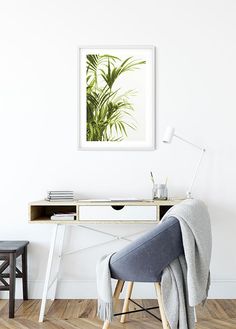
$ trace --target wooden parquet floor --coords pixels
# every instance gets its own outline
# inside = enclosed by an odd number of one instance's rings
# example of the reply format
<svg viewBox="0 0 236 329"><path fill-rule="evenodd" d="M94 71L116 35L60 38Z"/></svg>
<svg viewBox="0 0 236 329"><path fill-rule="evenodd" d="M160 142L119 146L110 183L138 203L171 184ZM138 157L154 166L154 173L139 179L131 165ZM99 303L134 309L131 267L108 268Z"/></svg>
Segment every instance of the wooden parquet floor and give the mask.
<svg viewBox="0 0 236 329"><path fill-rule="evenodd" d="M96 301L92 300L55 300L54 302L48 301L47 306L47 313L44 323L38 323L38 319L40 304L40 300L31 300L23 302L19 300L16 303L16 311L14 319L8 319L8 300L0 300L0 329L97 329L102 328L102 322L96 316ZM200 307L197 308L198 322L195 329L236 329L236 300L209 300L204 308ZM149 315L145 312L129 315L125 324L120 324L118 318L111 324L111 329L162 329L161 323ZM141 300L137 301L145 307L156 306L156 300ZM117 307L121 310L121 302ZM154 313L158 315L158 310L155 310ZM138 307L134 306L130 307L134 309Z"/></svg>

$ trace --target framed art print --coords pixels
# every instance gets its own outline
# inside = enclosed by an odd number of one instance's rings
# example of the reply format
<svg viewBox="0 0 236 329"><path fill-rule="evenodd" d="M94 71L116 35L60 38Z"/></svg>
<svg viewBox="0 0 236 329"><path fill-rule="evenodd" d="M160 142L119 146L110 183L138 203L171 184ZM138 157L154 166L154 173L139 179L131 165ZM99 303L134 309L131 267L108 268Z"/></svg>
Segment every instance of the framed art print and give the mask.
<svg viewBox="0 0 236 329"><path fill-rule="evenodd" d="M155 48L151 46L87 46L79 48L78 53L79 82L78 85L78 129L79 149L86 150L150 150L155 148Z"/></svg>

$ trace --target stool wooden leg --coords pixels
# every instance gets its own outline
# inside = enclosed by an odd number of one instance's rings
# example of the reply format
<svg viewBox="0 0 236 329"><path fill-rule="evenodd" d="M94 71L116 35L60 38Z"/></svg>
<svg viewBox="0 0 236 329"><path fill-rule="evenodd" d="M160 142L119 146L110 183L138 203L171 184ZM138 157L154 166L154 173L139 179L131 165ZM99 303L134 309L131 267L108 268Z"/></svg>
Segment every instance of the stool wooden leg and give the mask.
<svg viewBox="0 0 236 329"><path fill-rule="evenodd" d="M28 288L27 271L27 246L24 247L24 252L22 254L22 277L23 293L23 298L24 300L28 300Z"/></svg>
<svg viewBox="0 0 236 329"><path fill-rule="evenodd" d="M133 282L128 282L128 285L126 294L123 307L122 312L123 313L123 312L127 312L129 307L129 301L131 300L129 300L131 296L133 287ZM120 322L123 323L125 322L126 314L122 314Z"/></svg>
<svg viewBox="0 0 236 329"><path fill-rule="evenodd" d="M159 307L161 316L163 329L170 329L170 327L169 325L165 314L163 302L161 290L161 286L159 282L158 282L156 283L155 284L155 288L158 300Z"/></svg>
<svg viewBox="0 0 236 329"><path fill-rule="evenodd" d="M120 292L121 294L124 285L124 281L120 280L118 280L116 285L115 290L113 295L114 301L113 305L114 309L115 309L117 301L119 300ZM103 325L102 329L108 329L110 324L108 320L106 320Z"/></svg>
<svg viewBox="0 0 236 329"><path fill-rule="evenodd" d="M16 272L16 254L14 253L10 253L10 263L9 261L10 268L10 272L9 279L10 277L9 286L9 318L14 318L15 304L15 290Z"/></svg>

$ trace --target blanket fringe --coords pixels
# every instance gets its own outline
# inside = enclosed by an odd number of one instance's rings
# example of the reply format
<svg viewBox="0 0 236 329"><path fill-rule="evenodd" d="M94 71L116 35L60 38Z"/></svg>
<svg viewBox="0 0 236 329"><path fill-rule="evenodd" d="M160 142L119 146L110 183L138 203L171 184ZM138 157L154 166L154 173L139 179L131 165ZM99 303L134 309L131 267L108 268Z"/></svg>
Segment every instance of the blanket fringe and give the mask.
<svg viewBox="0 0 236 329"><path fill-rule="evenodd" d="M98 300L98 305L97 314L100 319L104 321L108 320L110 322L112 321L113 315L113 306L111 301L111 303L105 302L99 299Z"/></svg>

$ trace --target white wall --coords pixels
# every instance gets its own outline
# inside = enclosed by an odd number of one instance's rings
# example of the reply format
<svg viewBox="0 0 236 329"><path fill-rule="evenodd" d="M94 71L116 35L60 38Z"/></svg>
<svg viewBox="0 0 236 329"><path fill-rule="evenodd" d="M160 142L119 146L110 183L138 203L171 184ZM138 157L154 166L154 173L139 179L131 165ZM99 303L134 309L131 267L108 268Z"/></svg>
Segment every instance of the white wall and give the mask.
<svg viewBox="0 0 236 329"><path fill-rule="evenodd" d="M195 196L203 199L208 205L211 216L213 233L212 282L211 296L221 298L236 298L236 270L235 251L236 213L235 205L236 185L235 127L236 113L235 81L236 73L236 44L235 40L236 26L236 2L232 0L165 1L155 0L140 1L134 0L111 1L107 0L39 0L0 0L0 131L1 153L0 169L1 195L1 222L0 239L27 239L31 240L29 265L30 275L30 297L40 297L52 227L45 225L31 225L27 223L27 205L29 201L44 198L46 189L55 188L69 188L77 190L82 197L95 197L126 196L149 197L151 189L149 174L150 168L162 177L169 176L169 188L172 196L183 196L190 178L198 154L194 149L176 141L168 146L159 144L156 152L77 152L77 57L77 46L87 44L147 44L158 45L157 100L158 137L162 134L166 125L170 124L177 127L179 133L206 147L207 152L195 190ZM123 245L120 241L109 246L86 251L64 259L58 297L95 297L95 264L98 256ZM80 232L75 228L66 235L67 248L90 245L95 242L104 241L104 237L88 231ZM135 227L117 226L109 227L112 232L132 232ZM151 287L144 291L151 297Z"/></svg>

